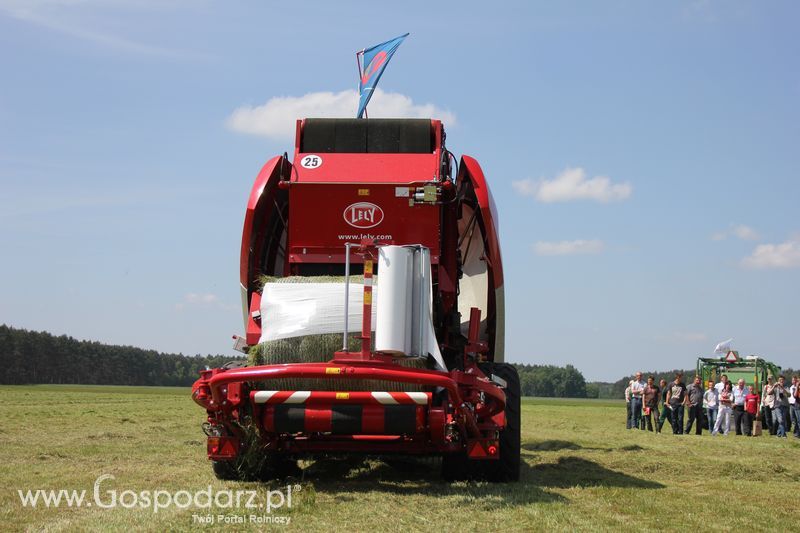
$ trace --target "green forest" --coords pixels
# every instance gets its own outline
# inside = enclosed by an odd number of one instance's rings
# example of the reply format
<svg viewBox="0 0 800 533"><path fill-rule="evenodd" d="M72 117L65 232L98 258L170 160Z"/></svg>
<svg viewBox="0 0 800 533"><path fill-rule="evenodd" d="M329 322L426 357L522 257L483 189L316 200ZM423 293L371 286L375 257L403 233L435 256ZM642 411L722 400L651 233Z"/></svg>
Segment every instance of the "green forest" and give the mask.
<svg viewBox="0 0 800 533"><path fill-rule="evenodd" d="M128 346L109 345L98 342L81 341L65 335L57 336L44 332L37 332L0 325L0 384L88 384L166 386L190 386L199 376L198 372L206 367L216 367L236 358L221 356L188 356L180 354L170 354Z"/></svg>

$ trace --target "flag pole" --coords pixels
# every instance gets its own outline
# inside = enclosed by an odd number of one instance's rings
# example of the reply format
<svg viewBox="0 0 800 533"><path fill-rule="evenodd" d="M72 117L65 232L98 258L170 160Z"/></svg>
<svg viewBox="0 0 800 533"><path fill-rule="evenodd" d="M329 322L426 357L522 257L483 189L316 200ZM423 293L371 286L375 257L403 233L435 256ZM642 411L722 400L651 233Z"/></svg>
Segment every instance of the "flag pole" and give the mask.
<svg viewBox="0 0 800 533"><path fill-rule="evenodd" d="M360 88L362 72L361 55L362 57L366 49L362 49L362 50L356 53L357 65L358 71L359 85L358 87L360 95ZM366 111L366 105L364 111L365 118L368 118L367 109Z"/></svg>

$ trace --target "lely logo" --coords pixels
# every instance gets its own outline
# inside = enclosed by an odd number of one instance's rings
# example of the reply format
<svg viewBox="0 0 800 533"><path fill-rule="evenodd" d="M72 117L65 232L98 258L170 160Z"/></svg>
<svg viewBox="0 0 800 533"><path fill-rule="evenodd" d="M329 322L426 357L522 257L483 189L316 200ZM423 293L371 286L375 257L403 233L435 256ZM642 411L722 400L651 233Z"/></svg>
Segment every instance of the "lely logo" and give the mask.
<svg viewBox="0 0 800 533"><path fill-rule="evenodd" d="M383 210L378 206L374 204L366 202L360 202L349 205L344 211L343 216L344 220L350 225L354 227L363 229L375 227L383 221L384 215Z"/></svg>

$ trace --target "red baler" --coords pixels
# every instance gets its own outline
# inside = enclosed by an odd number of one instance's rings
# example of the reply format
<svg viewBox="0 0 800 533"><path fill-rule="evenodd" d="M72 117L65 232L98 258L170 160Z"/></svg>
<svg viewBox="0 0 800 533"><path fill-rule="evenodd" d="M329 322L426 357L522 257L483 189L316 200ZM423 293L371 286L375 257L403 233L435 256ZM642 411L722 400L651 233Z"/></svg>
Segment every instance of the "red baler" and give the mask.
<svg viewBox="0 0 800 533"><path fill-rule="evenodd" d="M344 345L324 362L303 362L206 370L193 386L193 399L207 411L208 454L219 477L277 477L299 458L335 454L409 454L442 456L443 476L448 479L518 480L520 464L520 387L516 370L503 359L504 321L503 277L496 210L481 167L475 159L464 155L458 164L445 146L445 133L441 121L422 119L305 119L297 122L294 157L275 156L259 172L248 201L241 247L240 276L246 335L240 344L258 345L272 318L262 314L263 276L363 276L361 350L347 350L347 318L343 318ZM430 331L431 341L413 351L425 368L412 368L399 364L411 349L386 349L380 336L396 328L390 294L403 281L389 252L421 258L423 297L413 299L413 316ZM362 390L350 385L363 382L412 384L415 391ZM325 382L327 391L300 387L281 391L276 382ZM372 274L378 279L378 310L377 325L372 324Z"/></svg>

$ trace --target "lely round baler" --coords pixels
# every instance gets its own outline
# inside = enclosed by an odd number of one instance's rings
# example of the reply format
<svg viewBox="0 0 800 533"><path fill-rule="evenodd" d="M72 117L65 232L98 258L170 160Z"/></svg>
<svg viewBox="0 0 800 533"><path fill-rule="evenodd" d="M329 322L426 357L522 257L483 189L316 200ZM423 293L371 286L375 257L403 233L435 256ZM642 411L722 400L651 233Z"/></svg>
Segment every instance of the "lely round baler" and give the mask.
<svg viewBox="0 0 800 533"><path fill-rule="evenodd" d="M273 478L291 472L300 458L348 454L442 456L442 475L447 479L518 480L520 464L520 386L515 368L504 362L504 289L496 210L483 171L476 160L465 155L458 162L445 146L445 133L441 121L422 119L305 119L297 122L294 156L275 156L259 172L248 201L241 247L240 276L246 334L237 344L250 354L248 366L231 365L202 372L192 391L193 400L207 410L208 455L219 478Z"/></svg>

